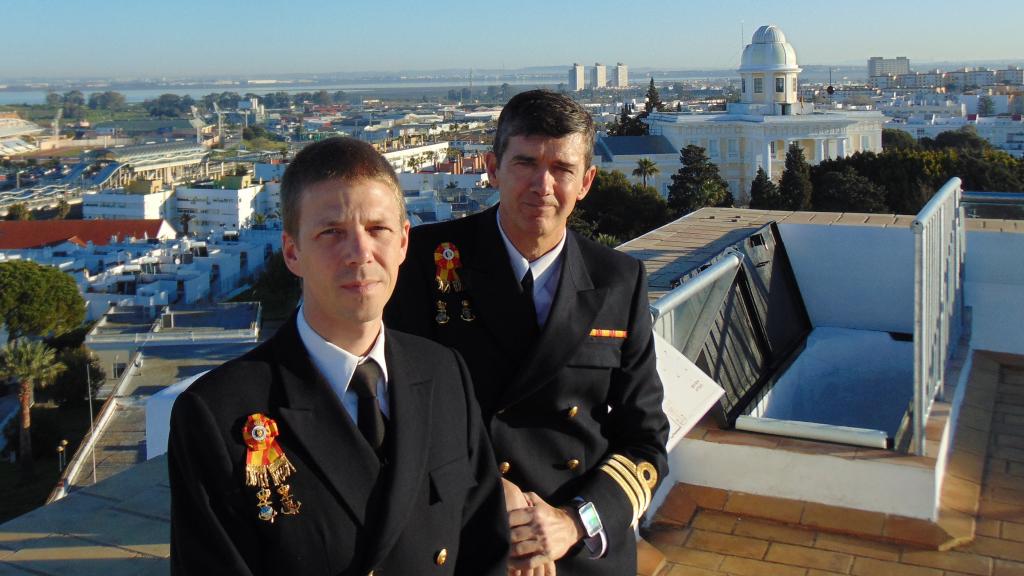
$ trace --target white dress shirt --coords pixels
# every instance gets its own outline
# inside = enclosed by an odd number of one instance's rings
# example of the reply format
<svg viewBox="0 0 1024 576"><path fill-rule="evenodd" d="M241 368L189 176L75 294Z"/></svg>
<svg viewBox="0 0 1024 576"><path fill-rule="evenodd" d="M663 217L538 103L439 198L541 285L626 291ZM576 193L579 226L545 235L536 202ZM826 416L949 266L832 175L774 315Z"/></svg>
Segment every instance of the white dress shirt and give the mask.
<svg viewBox="0 0 1024 576"><path fill-rule="evenodd" d="M377 362L383 375L377 384L377 395L381 411L385 418L389 417L389 405L387 391L388 374L385 359L385 332L383 326L368 354L362 357L354 355L343 349L327 341L310 326L304 316L304 307L301 307L297 316L297 324L300 337L307 350L314 365L320 372L340 399L342 404L354 423L358 423L358 395L349 389L349 384L357 366L370 358Z"/></svg>
<svg viewBox="0 0 1024 576"><path fill-rule="evenodd" d="M498 229L505 247L512 267L517 279L521 283L528 269L532 271L534 280L533 291L533 297L538 326L543 327L549 315L551 306L556 293L562 270L561 262L567 235L567 231L563 230L563 236L559 242L554 248L532 262L528 261L511 242L502 228L500 218L496 216L498 223Z"/></svg>

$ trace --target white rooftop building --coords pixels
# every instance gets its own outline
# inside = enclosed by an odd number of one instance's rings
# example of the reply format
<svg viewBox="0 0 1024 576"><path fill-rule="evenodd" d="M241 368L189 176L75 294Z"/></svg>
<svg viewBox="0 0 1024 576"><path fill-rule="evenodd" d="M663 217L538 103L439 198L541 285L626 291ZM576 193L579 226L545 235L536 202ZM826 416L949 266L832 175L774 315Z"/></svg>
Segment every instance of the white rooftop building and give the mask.
<svg viewBox="0 0 1024 576"><path fill-rule="evenodd" d="M885 118L878 111L818 110L811 104L802 102L798 97L800 69L795 50L777 26L762 26L754 34L751 42L744 50L740 69L742 97L740 103L729 104L725 114L653 113L647 119L651 135L665 136L677 150L693 144L705 148L710 159L715 162L738 202L746 203L750 185L759 166L771 177L777 180L781 175L788 146L794 142L801 147L809 164L816 164L826 159L846 156L858 151L881 152L881 131Z"/></svg>

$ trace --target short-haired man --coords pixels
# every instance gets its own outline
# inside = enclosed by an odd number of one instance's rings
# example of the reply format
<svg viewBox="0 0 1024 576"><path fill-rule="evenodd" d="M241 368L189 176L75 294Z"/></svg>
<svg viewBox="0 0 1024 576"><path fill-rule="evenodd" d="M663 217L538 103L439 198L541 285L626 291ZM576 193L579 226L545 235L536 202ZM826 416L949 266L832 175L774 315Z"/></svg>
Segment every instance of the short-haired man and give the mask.
<svg viewBox="0 0 1024 576"><path fill-rule="evenodd" d="M590 115L569 97L540 89L519 94L510 100L499 117L493 151L485 158L491 184L501 189L499 206L460 220L417 227L411 233L409 257L402 267L397 291L386 312L389 324L454 347L466 357L503 478L513 485L507 495L512 502L521 488L528 506L509 512L512 531L511 572L531 571L537 563L555 559L558 574L626 575L636 573L636 552L633 526L645 512L658 481L666 471L667 420L661 408L663 393L656 367L645 274L639 261L568 231L567 222L575 204L587 195L597 169L591 165L594 128Z"/></svg>
<svg viewBox="0 0 1024 576"><path fill-rule="evenodd" d="M409 227L398 181L389 163L366 143L338 137L303 148L289 165L282 180L283 254L288 268L302 279L302 307L269 341L201 378L179 397L173 409L168 454L171 493L171 566L175 574L441 574L504 574L509 535L500 481L466 367L457 352L418 337L383 328L381 316L406 253Z"/></svg>

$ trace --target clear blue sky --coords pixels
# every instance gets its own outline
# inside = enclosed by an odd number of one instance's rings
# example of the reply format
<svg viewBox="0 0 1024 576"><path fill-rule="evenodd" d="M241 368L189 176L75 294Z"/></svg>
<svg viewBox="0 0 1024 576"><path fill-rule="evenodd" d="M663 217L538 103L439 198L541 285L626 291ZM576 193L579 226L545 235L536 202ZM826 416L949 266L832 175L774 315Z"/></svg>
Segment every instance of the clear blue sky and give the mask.
<svg viewBox="0 0 1024 576"><path fill-rule="evenodd" d="M837 2L825 0L669 0L613 1L519 0L511 1L311 0L174 0L162 3L149 0L0 0L3 24L0 36L0 78L31 76L176 76L190 74L239 74L271 77L275 73L501 68L623 61L631 66L670 69L732 68L738 65L740 51L758 25L773 23L780 26L796 49L801 64L861 63L871 56L907 56L923 65L927 61L995 59L1021 63L1024 53L1019 27L1024 20L1024 2L1018 0L953 1L867 0Z"/></svg>

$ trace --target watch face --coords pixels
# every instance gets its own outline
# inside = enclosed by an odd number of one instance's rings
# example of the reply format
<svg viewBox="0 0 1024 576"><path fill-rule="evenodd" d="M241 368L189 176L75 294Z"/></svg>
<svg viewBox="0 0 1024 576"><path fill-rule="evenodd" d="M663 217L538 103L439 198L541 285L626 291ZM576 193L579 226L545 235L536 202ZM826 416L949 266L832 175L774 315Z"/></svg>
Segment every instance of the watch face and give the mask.
<svg viewBox="0 0 1024 576"><path fill-rule="evenodd" d="M598 534L602 529L602 523L592 502L588 502L579 507L578 512L583 525L587 532L589 538Z"/></svg>

